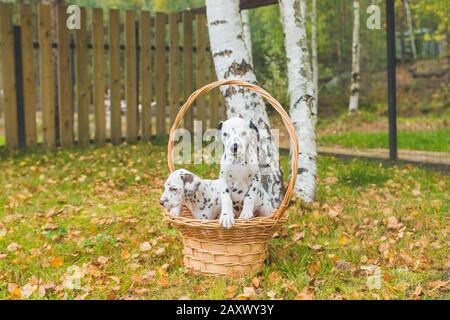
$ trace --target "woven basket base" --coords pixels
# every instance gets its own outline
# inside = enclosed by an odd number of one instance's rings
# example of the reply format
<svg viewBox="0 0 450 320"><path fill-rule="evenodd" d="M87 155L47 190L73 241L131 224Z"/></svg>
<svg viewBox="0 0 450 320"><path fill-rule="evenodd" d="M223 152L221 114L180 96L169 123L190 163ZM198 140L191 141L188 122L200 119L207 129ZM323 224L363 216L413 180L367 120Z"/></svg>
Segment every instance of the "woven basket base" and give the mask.
<svg viewBox="0 0 450 320"><path fill-rule="evenodd" d="M193 238L183 237L184 248L183 253L183 261L186 266L198 272L209 274L219 274L231 276L237 276L246 275L258 272L263 268L265 259L267 254L267 241L241 244L237 243L226 243L210 242Z"/></svg>

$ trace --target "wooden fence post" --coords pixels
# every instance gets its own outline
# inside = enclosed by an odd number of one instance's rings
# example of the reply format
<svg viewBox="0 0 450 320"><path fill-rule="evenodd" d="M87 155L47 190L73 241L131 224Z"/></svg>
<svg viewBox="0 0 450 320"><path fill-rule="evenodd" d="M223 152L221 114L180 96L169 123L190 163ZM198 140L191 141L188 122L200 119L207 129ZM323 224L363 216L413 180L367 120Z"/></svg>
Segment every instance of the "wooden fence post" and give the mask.
<svg viewBox="0 0 450 320"><path fill-rule="evenodd" d="M15 148L19 146L17 114L16 87L13 37L12 8L11 4L0 3L0 48L2 51L2 72L3 78L4 100L5 133L6 143L8 148Z"/></svg>
<svg viewBox="0 0 450 320"><path fill-rule="evenodd" d="M104 61L104 33L103 10L96 7L93 11L93 67L94 73L93 77L94 81L94 98L95 120L95 139L98 144L104 144L106 140L106 121L105 106Z"/></svg>
<svg viewBox="0 0 450 320"><path fill-rule="evenodd" d="M141 101L142 107L141 121L142 125L142 139L145 141L149 141L152 134L152 109L151 105L153 96L152 85L152 70L151 25L151 18L149 12L141 12L141 21L140 25L141 29L141 48L140 52L141 56L141 91L142 97Z"/></svg>
<svg viewBox="0 0 450 320"><path fill-rule="evenodd" d="M37 143L36 115L36 88L34 60L33 35L32 26L32 7L29 5L20 5L20 12L21 40L22 52L23 84L23 90L25 125L25 142L27 146L31 146Z"/></svg>
<svg viewBox="0 0 450 320"><path fill-rule="evenodd" d="M88 72L88 58L87 35L87 22L86 9L81 7L81 29L76 31L76 76L77 96L78 128L78 143L84 146L88 144L90 139L89 118L89 103Z"/></svg>
<svg viewBox="0 0 450 320"><path fill-rule="evenodd" d="M175 120L179 107L179 93L180 87L179 82L180 78L179 61L179 34L178 27L179 13L171 13L169 16L170 51L169 66L169 93L170 115L170 123L172 124Z"/></svg>
<svg viewBox="0 0 450 320"><path fill-rule="evenodd" d="M39 38L39 48L40 52L39 56L40 66L40 86L41 106L43 117L43 129L44 143L47 148L54 148L56 145L55 109L54 92L54 83L52 67L52 51L51 12L51 6L42 4L38 4Z"/></svg>
<svg viewBox="0 0 450 320"><path fill-rule="evenodd" d="M127 140L133 142L137 140L138 130L138 122L137 90L137 86L136 79L137 81L136 41L136 28L135 13L131 11L127 11L125 15L125 70L126 68L125 77L126 100Z"/></svg>
<svg viewBox="0 0 450 320"><path fill-rule="evenodd" d="M157 11L155 19L156 31L156 91L157 113L156 125L157 129L157 135L164 135L166 132L166 110L167 105L166 88L166 65L165 42L165 26L167 18L166 14Z"/></svg>
<svg viewBox="0 0 450 320"><path fill-rule="evenodd" d="M199 88L206 84L205 70L206 66L206 61L205 57L206 49L206 40L205 36L206 24L206 17L204 13L201 13L196 16L197 24L197 45L196 50L197 60L196 73L197 79L196 83L198 88ZM206 100L205 96L199 96L197 100L197 120L202 121L202 131L204 132L207 128L207 121Z"/></svg>
<svg viewBox="0 0 450 320"><path fill-rule="evenodd" d="M109 10L109 43L110 65L110 93L109 97L110 101L110 130L111 142L115 145L120 144L122 138L121 103L121 84L120 77L121 79L120 66L120 11L116 10Z"/></svg>
<svg viewBox="0 0 450 320"><path fill-rule="evenodd" d="M190 12L183 12L183 33L184 31L183 40L183 78L184 100L188 98L192 92L193 89L192 58L193 27L192 25L193 21L193 14ZM193 122L194 116L193 107L186 112L184 119L184 128L192 132L194 128Z"/></svg>
<svg viewBox="0 0 450 320"><path fill-rule="evenodd" d="M57 32L58 40L58 88L59 92L58 95L59 99L58 103L59 107L59 124L60 140L61 146L71 146L73 143L73 114L71 102L72 100L71 94L70 71L69 73L70 66L69 45L70 37L69 32L66 26L66 6L61 6L57 6L57 21L58 28Z"/></svg>

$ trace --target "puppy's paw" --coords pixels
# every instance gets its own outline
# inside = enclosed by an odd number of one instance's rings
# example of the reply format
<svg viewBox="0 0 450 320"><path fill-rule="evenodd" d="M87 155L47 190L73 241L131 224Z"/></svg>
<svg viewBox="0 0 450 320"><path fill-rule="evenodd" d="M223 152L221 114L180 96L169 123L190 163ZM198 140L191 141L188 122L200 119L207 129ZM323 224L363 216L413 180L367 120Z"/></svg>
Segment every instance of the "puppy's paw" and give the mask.
<svg viewBox="0 0 450 320"><path fill-rule="evenodd" d="M233 214L231 213L222 213L219 218L219 222L225 229L229 229L235 224L235 220Z"/></svg>
<svg viewBox="0 0 450 320"><path fill-rule="evenodd" d="M181 208L179 207L175 207L171 209L170 210L170 215L177 217L179 217L181 214Z"/></svg>
<svg viewBox="0 0 450 320"><path fill-rule="evenodd" d="M248 210L243 210L240 215L240 218L245 219L250 219L254 218L254 215L252 211Z"/></svg>

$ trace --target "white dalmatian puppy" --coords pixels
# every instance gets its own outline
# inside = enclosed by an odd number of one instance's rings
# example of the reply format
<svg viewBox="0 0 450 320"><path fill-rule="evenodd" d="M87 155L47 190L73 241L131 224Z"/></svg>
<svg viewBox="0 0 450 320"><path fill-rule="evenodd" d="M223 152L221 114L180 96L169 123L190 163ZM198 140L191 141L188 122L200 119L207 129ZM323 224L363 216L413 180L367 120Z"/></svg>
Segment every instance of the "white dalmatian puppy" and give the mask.
<svg viewBox="0 0 450 320"><path fill-rule="evenodd" d="M182 205L188 203L192 211L193 216L198 219L214 220L219 216L221 208L221 201L219 191L219 180L204 180L192 173L184 169L178 169L169 176L165 183L165 189L163 194L160 199L160 204L164 207L169 210L170 214L174 216L180 216Z"/></svg>
<svg viewBox="0 0 450 320"><path fill-rule="evenodd" d="M257 127L250 121L237 117L233 117L220 123L218 128L221 134L221 138L224 146L224 152L221 159L221 166L219 180L220 194L222 206L219 222L223 227L229 229L235 224L235 218L250 219L256 216L268 216L272 215L273 209L268 195L261 183L261 175L259 169L258 156L259 146L259 135Z"/></svg>

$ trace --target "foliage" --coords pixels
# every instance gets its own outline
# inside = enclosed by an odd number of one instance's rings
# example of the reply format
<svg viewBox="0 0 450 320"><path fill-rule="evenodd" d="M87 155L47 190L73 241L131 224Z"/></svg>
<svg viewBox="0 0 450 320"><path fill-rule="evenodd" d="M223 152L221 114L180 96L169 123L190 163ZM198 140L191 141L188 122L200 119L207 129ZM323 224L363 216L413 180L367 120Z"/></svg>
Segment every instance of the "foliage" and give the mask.
<svg viewBox="0 0 450 320"><path fill-rule="evenodd" d="M424 150L431 151L450 152L450 129L442 129L444 130L419 132L401 131L398 132L398 148L408 150ZM319 144L326 145L338 145L357 148L388 148L388 132L382 132L364 133L356 132L348 132L336 135L319 136Z"/></svg>
<svg viewBox="0 0 450 320"><path fill-rule="evenodd" d="M405 299L444 299L448 297L448 220L450 180L444 175L408 166L386 167L380 163L357 160L345 163L329 157L319 157L318 199L311 207L304 207L297 203L289 209L289 222L272 241L269 248L270 255L262 273L236 280L192 274L182 266L181 254L182 246L177 232L165 222L158 202L167 168L164 160L166 149L145 144L134 146L91 148L50 152L35 150L0 160L0 299L121 299L125 298L146 299L180 298L219 299L277 298L290 299ZM204 177L217 176L217 167L201 166L195 170ZM382 271L378 288L372 281L374 268ZM287 159L283 157L283 165L287 170Z"/></svg>

